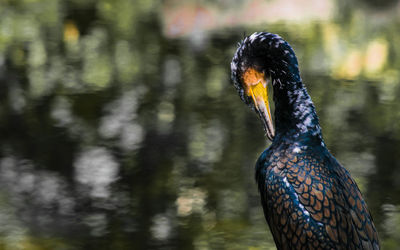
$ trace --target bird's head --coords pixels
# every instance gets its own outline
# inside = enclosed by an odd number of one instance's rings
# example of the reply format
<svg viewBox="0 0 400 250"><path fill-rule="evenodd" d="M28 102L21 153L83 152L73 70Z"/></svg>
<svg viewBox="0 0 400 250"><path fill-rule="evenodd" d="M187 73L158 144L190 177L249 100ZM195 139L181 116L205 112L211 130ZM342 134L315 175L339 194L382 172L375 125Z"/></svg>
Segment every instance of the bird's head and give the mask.
<svg viewBox="0 0 400 250"><path fill-rule="evenodd" d="M238 92L242 100L249 106L256 111L261 118L263 122L268 139L273 140L275 133L274 127L272 121L268 98L268 91L267 86L270 80L275 88L283 88L282 84L287 81L296 81L300 80L297 60L293 50L290 45L279 36L271 33L262 32L258 32L247 37L240 43L231 63L231 75L232 81Z"/></svg>

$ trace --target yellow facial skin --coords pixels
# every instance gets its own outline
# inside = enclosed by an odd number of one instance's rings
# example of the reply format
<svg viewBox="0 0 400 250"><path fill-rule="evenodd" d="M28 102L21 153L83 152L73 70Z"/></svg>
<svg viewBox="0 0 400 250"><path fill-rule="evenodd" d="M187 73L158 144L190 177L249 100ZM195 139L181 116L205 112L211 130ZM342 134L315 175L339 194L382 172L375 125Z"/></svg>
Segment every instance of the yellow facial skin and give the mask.
<svg viewBox="0 0 400 250"><path fill-rule="evenodd" d="M245 90L247 95L252 98L254 104L263 122L268 138L272 141L274 137L275 133L274 128L272 124L272 120L270 110L268 99L267 81L264 74L258 71L253 68L248 68L243 75L243 81Z"/></svg>

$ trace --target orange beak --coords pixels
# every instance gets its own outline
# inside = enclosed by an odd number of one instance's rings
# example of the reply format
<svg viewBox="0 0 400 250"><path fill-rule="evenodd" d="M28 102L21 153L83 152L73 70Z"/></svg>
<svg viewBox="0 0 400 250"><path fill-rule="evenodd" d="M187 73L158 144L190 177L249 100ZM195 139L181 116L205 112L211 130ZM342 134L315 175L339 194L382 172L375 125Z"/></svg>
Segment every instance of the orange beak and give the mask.
<svg viewBox="0 0 400 250"><path fill-rule="evenodd" d="M248 87L248 91L252 98L256 109L263 122L265 131L266 131L267 135L268 138L272 141L275 135L274 127L273 126L272 121L269 104L268 97L268 93L266 81L263 79L254 84L253 84Z"/></svg>
<svg viewBox="0 0 400 250"><path fill-rule="evenodd" d="M252 97L256 110L260 117L263 122L264 128L267 134L267 137L272 141L275 135L275 131L273 126L272 121L268 99L267 82L264 73L260 72L255 69L250 67L244 72L243 77L243 81L245 86L246 94Z"/></svg>

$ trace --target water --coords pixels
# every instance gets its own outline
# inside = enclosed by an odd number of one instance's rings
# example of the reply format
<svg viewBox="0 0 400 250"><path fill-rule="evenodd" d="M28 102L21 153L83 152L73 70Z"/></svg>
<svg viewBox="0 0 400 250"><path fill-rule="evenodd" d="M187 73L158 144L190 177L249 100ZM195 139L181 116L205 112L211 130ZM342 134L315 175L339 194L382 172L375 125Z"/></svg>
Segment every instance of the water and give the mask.
<svg viewBox="0 0 400 250"><path fill-rule="evenodd" d="M197 32L169 29L168 3L137 1L9 1L1 4L0 35L0 223L0 249L274 249L273 241L263 216L254 179L254 164L259 154L269 145L263 133L261 121L240 100L230 82L230 60L243 34L266 29L280 34L292 44L298 56L303 79L316 106L326 143L333 154L349 170L361 189L372 213L385 249L397 249L400 244L400 162L400 126L399 49L400 33L397 28L398 17L389 9L373 11L367 7L357 10L341 2L330 2L338 11L328 20L299 23L281 22L253 25L239 24L209 28ZM205 9L214 9L215 5L205 4ZM227 7L221 2L217 10Z"/></svg>

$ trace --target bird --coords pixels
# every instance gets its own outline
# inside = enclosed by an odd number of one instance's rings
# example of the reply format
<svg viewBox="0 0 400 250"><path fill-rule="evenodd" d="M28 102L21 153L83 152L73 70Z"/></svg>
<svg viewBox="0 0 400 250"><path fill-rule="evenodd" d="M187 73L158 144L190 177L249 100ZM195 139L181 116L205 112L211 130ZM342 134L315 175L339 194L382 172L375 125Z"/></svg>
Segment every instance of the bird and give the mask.
<svg viewBox="0 0 400 250"><path fill-rule="evenodd" d="M267 137L272 143L258 158L255 168L255 177L260 195L265 218L272 234L277 249L380 249L378 234L365 201L355 181L350 174L335 158L327 148L323 139L318 117L312 100L301 78L297 58L292 46L279 35L267 32L258 32L246 37L239 43L231 63L231 81L243 102L256 112L261 119ZM273 122L268 99L268 85L272 85L273 99L275 107Z"/></svg>

